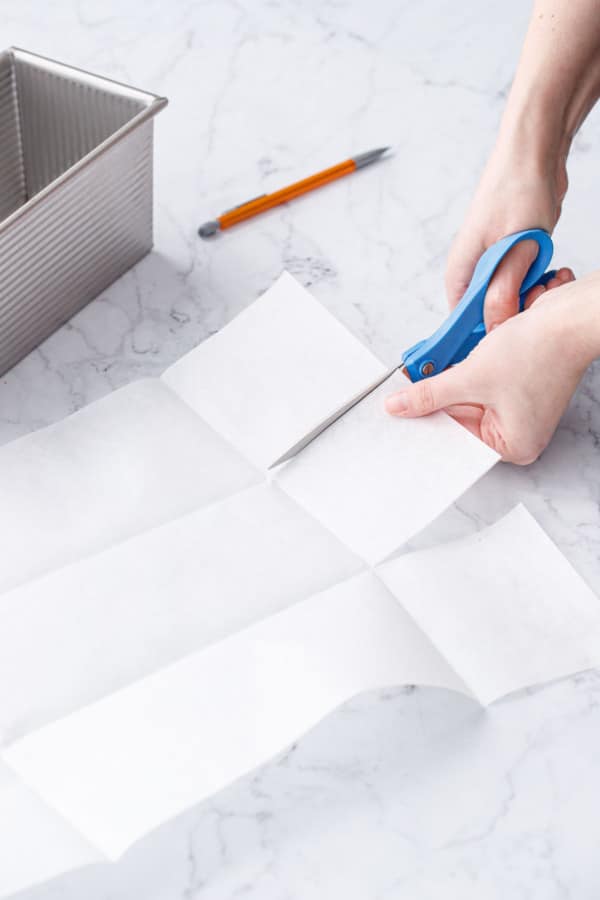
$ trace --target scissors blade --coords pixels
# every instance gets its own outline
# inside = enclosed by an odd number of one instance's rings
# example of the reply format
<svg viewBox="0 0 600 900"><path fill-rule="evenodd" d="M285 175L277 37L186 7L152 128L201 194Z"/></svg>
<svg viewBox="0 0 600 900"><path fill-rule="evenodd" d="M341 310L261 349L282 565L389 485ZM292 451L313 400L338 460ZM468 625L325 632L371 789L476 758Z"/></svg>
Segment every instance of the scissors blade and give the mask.
<svg viewBox="0 0 600 900"><path fill-rule="evenodd" d="M299 452L303 449L346 413L391 377L398 369L398 367L394 367L381 376L349 401L321 422L311 431L305 435L274 462L269 465L268 470L272 469L295 456Z"/></svg>

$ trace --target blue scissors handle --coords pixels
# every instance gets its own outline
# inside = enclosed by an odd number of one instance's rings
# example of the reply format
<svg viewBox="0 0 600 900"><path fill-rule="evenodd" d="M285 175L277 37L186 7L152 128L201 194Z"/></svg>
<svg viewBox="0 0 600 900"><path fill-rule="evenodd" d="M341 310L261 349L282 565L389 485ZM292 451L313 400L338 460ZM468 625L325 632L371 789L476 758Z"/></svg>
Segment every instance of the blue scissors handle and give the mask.
<svg viewBox="0 0 600 900"><path fill-rule="evenodd" d="M520 290L520 311L522 311L527 292L534 286L545 283L557 273L544 271L552 258L553 246L550 235L542 229L534 228L506 236L488 248L477 263L469 286L458 304L438 329L428 338L418 342L404 353L402 363L413 382L438 374L448 367L463 360L485 335L484 314L484 300L490 282L499 264L509 251L518 243L525 240L535 240L538 245L538 254L526 275Z"/></svg>

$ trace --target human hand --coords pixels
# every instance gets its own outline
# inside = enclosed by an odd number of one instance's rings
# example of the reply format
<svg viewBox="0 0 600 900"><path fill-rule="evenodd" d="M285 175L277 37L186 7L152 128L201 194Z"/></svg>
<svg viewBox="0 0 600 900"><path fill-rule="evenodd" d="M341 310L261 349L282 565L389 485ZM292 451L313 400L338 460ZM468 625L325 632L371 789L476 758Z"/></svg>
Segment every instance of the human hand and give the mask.
<svg viewBox="0 0 600 900"><path fill-rule="evenodd" d="M568 184L566 161L575 134L600 96L600 20L597 0L535 0L518 67L510 89L496 144L463 225L454 243L448 260L446 281L449 305L452 309L464 293L477 261L488 247L505 235L529 228L540 227L551 233L558 220ZM514 247L504 260L491 284L486 297L484 319L487 332L517 312L518 289L534 257L535 244L523 242Z"/></svg>
<svg viewBox="0 0 600 900"><path fill-rule="evenodd" d="M562 200L567 188L567 179L564 161L548 163L543 167L514 153L510 147L500 144L488 162L465 220L450 250L446 273L446 289L450 308L454 307L462 297L471 279L476 263L487 248L506 235L533 227L540 227L551 233L559 218ZM538 248L535 241L521 241L509 252L498 267L487 291L484 308L484 321L488 332L519 311L519 291L526 274L535 258ZM573 278L571 270L561 269L558 275L560 283Z"/></svg>
<svg viewBox="0 0 600 900"><path fill-rule="evenodd" d="M525 312L511 318L486 336L464 361L437 376L407 385L407 389L387 397L386 408L389 413L405 417L419 417L443 409L501 455L503 460L523 465L533 462L548 444L586 368L600 353L600 274L561 284L554 280L545 287L532 288Z"/></svg>

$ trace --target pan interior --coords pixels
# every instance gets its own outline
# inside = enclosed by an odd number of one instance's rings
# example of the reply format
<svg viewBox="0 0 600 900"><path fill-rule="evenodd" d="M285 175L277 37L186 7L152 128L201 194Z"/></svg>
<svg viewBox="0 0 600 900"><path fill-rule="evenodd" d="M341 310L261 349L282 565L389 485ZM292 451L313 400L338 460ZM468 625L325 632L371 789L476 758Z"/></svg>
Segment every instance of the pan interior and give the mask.
<svg viewBox="0 0 600 900"><path fill-rule="evenodd" d="M19 52L7 51L0 55L0 222L80 160L139 113L147 104L139 97L123 91L108 81L79 77L78 71L58 64L50 65L34 56Z"/></svg>

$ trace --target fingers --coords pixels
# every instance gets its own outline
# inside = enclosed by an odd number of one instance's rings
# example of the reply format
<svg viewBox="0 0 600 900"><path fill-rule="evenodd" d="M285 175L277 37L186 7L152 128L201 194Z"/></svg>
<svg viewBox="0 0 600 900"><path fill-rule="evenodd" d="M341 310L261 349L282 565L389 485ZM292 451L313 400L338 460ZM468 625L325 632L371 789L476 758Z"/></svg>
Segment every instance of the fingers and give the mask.
<svg viewBox="0 0 600 900"><path fill-rule="evenodd" d="M567 283L571 282L575 280L575 276L571 268L563 267L556 274L546 285L539 285L533 288L528 292L525 304L523 309L528 309L544 294L548 291Z"/></svg>
<svg viewBox="0 0 600 900"><path fill-rule="evenodd" d="M573 271L570 267L563 267L557 271L555 278L552 279L547 287L553 286L551 287L559 286L563 284L571 282L575 280L575 275Z"/></svg>
<svg viewBox="0 0 600 900"><path fill-rule="evenodd" d="M467 377L466 366L458 365L432 378L409 384L406 389L391 395L385 401L386 410L389 414L405 417L417 417L426 416L438 410L451 406L466 404L473 402Z"/></svg>
<svg viewBox="0 0 600 900"><path fill-rule="evenodd" d="M519 312L519 296L522 283L538 252L537 242L531 240L519 242L499 265L490 283L485 300L484 319L487 332ZM452 249L449 258L446 276L446 287L449 305L451 309L459 302L467 288L477 262L486 248L478 242L465 241L458 239ZM534 300L528 301L530 306L537 299L543 291L535 288ZM560 270L563 274L571 270ZM558 283L565 283L559 279Z"/></svg>
<svg viewBox="0 0 600 900"><path fill-rule="evenodd" d="M529 309L540 297L546 293L547 286L543 285L537 285L528 292L526 300L524 306L524 310Z"/></svg>
<svg viewBox="0 0 600 900"><path fill-rule="evenodd" d="M491 281L486 294L484 310L484 319L487 333L509 318L519 312L519 296L522 283L538 251L537 242L530 240L520 242L512 248L499 265Z"/></svg>

